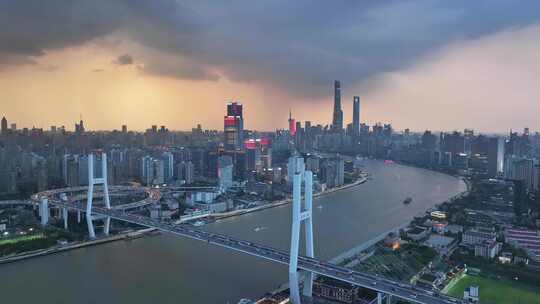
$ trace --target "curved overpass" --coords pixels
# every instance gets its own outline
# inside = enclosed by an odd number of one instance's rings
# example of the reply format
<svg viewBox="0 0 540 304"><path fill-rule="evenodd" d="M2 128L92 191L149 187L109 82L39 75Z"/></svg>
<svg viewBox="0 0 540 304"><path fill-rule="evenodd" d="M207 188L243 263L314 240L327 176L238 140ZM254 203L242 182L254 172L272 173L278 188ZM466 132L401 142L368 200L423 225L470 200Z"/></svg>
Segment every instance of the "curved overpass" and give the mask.
<svg viewBox="0 0 540 304"><path fill-rule="evenodd" d="M144 199L134 202L112 206L112 209L119 210L127 210L141 207L153 204L157 202L161 199L161 192L157 189L149 187L127 186L109 186L109 197L118 197L133 194L138 194L145 193L146 195ZM39 202L42 198L47 198L50 202L54 204L54 200L62 200L61 195L65 194L81 192L82 193L67 197L68 201L72 203L83 202L87 199L87 194L84 192L88 191L88 187L84 186L76 187L62 188L44 191L33 195L31 199L35 202ZM103 188L98 186L94 191L94 198L103 198Z"/></svg>

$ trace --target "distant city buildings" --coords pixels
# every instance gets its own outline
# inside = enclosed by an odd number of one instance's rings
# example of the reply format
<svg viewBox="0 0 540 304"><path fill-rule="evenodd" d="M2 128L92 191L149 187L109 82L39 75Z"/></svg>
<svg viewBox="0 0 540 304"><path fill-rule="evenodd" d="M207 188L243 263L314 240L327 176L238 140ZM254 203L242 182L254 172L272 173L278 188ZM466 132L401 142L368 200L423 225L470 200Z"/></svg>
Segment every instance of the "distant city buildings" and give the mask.
<svg viewBox="0 0 540 304"><path fill-rule="evenodd" d="M303 174L306 170L304 161L303 157L295 153L289 157L287 164L287 179L288 183L292 185L294 175L298 173Z"/></svg>
<svg viewBox="0 0 540 304"><path fill-rule="evenodd" d="M1 121L1 128L0 130L1 134L7 134L8 130L8 123L6 117L3 117Z"/></svg>
<svg viewBox="0 0 540 304"><path fill-rule="evenodd" d="M353 99L353 111L352 130L352 134L355 138L359 136L360 134L360 97L358 96L354 96Z"/></svg>
<svg viewBox="0 0 540 304"><path fill-rule="evenodd" d="M322 181L326 184L326 186L330 188L344 186L344 162L343 157L337 156L333 158L326 159L322 167L320 176Z"/></svg>
<svg viewBox="0 0 540 304"><path fill-rule="evenodd" d="M108 155L108 177L110 185L136 182L145 185L189 185L198 183L220 187L226 191L241 183L255 192L263 192L271 196L291 191L288 182L295 171L309 170L315 173L315 185L320 189L339 187L350 181L349 174L359 174L363 167L349 157L362 156L390 160L467 176L476 176L509 181L513 184L513 207L518 214L530 214L540 187L540 134L527 130L497 136L477 134L471 129L441 133L428 130L418 133L410 130L396 131L391 124L377 123L371 126L361 121L361 96L352 97L352 120L344 131L340 81L333 82L334 94L331 123L322 124L309 120L302 122L296 120L290 110L286 128L269 133L244 129L244 106L236 101L227 102L223 130L206 130L199 124L189 132L171 131L165 126L153 125L143 132L129 131L127 125L121 125L121 130L88 132L82 118L76 123L74 131L69 131L63 126L52 126L46 130L38 128L17 128L14 122L9 129L6 117L1 120L0 139L0 193L32 193L40 189L45 189L85 185L87 181L86 155L95 148L103 149Z"/></svg>
<svg viewBox="0 0 540 304"><path fill-rule="evenodd" d="M77 124L75 124L75 133L80 134L85 132L85 129L83 120L81 119L79 123Z"/></svg>
<svg viewBox="0 0 540 304"><path fill-rule="evenodd" d="M190 161L183 161L177 165L178 171L178 180L182 181L186 184L191 184L195 181L194 176L195 178L195 173L194 164Z"/></svg>
<svg viewBox="0 0 540 304"><path fill-rule="evenodd" d="M149 156L144 156L142 159L142 164L141 168L142 170L141 175L141 179L144 185L159 185L165 183L165 166L163 160Z"/></svg>
<svg viewBox="0 0 540 304"><path fill-rule="evenodd" d="M296 134L296 123L294 118L292 118L292 113L293 112L289 111L289 117L288 121L289 125L289 132L290 136L294 137Z"/></svg>

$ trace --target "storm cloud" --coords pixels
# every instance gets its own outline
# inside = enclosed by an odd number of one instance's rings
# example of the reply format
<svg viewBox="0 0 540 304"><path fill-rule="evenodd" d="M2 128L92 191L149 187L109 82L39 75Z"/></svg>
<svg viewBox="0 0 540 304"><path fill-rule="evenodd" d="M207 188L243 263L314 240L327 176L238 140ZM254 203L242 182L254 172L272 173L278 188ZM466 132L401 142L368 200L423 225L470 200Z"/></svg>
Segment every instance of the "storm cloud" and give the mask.
<svg viewBox="0 0 540 304"><path fill-rule="evenodd" d="M132 65L134 62L134 60L132 56L128 54L124 54L119 56L112 62L118 65Z"/></svg>
<svg viewBox="0 0 540 304"><path fill-rule="evenodd" d="M510 28L526 26L540 21L540 2L535 0L445 1L422 0L402 1L349 1L267 0L255 1L233 0L224 2L197 0L184 1L164 0L145 1L141 0L32 0L26 1L9 0L0 2L0 66L31 63L50 51L83 44L103 37L112 36L129 41L150 50L137 55L128 49L122 51L141 59L141 71L151 74L183 79L216 80L222 76L234 81L262 84L280 89L296 95L315 96L328 93L328 85L334 79L340 79L349 85L360 84L378 75L411 66L431 52L454 42L474 39Z"/></svg>

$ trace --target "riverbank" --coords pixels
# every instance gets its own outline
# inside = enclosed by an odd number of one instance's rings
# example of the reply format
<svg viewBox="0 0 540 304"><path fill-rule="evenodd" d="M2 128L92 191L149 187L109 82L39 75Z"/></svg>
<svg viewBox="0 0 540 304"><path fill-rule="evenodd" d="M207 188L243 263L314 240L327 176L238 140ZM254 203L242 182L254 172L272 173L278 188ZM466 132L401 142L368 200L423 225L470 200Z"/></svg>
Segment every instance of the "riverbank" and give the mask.
<svg viewBox="0 0 540 304"><path fill-rule="evenodd" d="M90 304L96 299L79 296L101 290L101 297L114 301L138 304L151 303L236 303L241 298L257 298L286 280L286 268L282 265L268 262L194 240L162 233L160 237L142 238L135 241L117 242L65 252L59 255L34 259L0 266L3 276L9 278L0 289L4 297L23 303L40 301L51 304L60 302ZM433 202L440 202L464 190L464 185L456 179L441 175L429 174L403 166L388 166L376 161L365 161L365 170L373 177L368 184L319 198L314 202L315 206L323 205L322 209L314 208L316 241L315 252L317 257L327 260L396 226L432 206ZM290 205L217 222L200 227L206 231L224 234L286 251L290 243ZM404 208L402 201L407 196L414 196L414 203ZM72 280L83 275L90 284L78 284ZM66 292L61 294L55 291L57 286L66 286ZM440 185L440 191L425 191L435 189ZM207 286L213 286L210 293Z"/></svg>
<svg viewBox="0 0 540 304"><path fill-rule="evenodd" d="M228 212L220 213L209 214L208 217L215 221L227 218L234 217L267 209L282 206L291 203L293 199L285 199L280 201L279 201L247 209L237 210ZM333 193L351 188L362 184L368 181L368 176L367 174L358 180L352 183L313 194L314 199L315 198L324 196ZM180 223L183 221L179 221L176 223ZM188 220L184 222L189 222Z"/></svg>
<svg viewBox="0 0 540 304"><path fill-rule="evenodd" d="M156 230L152 228L142 229L142 230L126 232L120 234L109 236L87 241L69 243L65 245L56 245L52 247L8 256L0 258L0 265L3 264L11 263L23 260L40 257L53 254L56 254L72 250L118 241L125 240L131 240L144 237L149 233Z"/></svg>
<svg viewBox="0 0 540 304"><path fill-rule="evenodd" d="M400 230L404 229L410 225L411 221L410 220L400 225L385 232L367 241L362 243L339 255L328 261L335 264L339 264L349 259L351 259L358 255L384 239L388 234L393 232L399 234ZM451 202L456 199L466 197L470 192L471 186L469 181L463 177L453 176L459 178L464 182L466 186L466 190L456 194L447 200ZM433 207L435 207L444 202L441 202L434 205ZM437 171L433 171L438 173L447 174Z"/></svg>
<svg viewBox="0 0 540 304"><path fill-rule="evenodd" d="M123 240L130 240L144 237L147 233L157 230L153 228L147 228L139 230L121 233L113 236L103 237L98 239L87 241L71 243L66 245L59 245L49 248L32 251L0 258L0 264L11 263L27 259L39 257L52 254L55 254L71 250L107 243ZM234 217L267 209L282 206L291 203L292 199L288 199L252 208L216 214L207 215L215 221L227 218ZM366 175L353 183L314 194L313 197L319 197L354 187L364 183L368 180L367 175ZM174 223L178 224L185 223L192 220L183 221L179 220Z"/></svg>
<svg viewBox="0 0 540 304"><path fill-rule="evenodd" d="M372 238L367 241L363 242L352 248L328 260L329 262L337 265L341 265L345 267L353 267L358 264L362 260L369 258L373 254L373 250L371 250L376 244L384 240L389 233L394 233L399 234L399 231L406 228L410 225L411 220L407 220L407 221ZM445 200L435 204L431 207L426 209L425 211L437 206L446 201L452 201L458 198L461 198L469 194L471 187L470 182L466 179L459 176L450 175L446 173L408 165L406 164L398 164L417 169L425 169L426 171L435 172L460 179L465 183L466 189L454 195L450 196ZM282 292L288 288L288 283L283 283L276 289L268 293L271 294L277 294ZM302 280L304 276L300 276L300 280Z"/></svg>

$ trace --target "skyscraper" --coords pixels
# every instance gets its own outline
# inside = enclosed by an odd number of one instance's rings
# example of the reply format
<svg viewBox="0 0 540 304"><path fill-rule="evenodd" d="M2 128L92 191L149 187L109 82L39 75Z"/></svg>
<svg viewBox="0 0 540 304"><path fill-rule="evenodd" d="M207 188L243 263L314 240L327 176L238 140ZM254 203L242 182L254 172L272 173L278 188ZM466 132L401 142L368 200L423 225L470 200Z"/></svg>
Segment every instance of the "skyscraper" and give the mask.
<svg viewBox="0 0 540 304"><path fill-rule="evenodd" d="M490 177L496 177L502 174L504 169L504 145L505 143L503 138L495 137L489 139L488 146L488 173Z"/></svg>
<svg viewBox="0 0 540 304"><path fill-rule="evenodd" d="M174 157L172 153L170 152L164 152L162 155L161 159L163 163L164 171L164 181L168 182L168 181L172 179L174 175Z"/></svg>
<svg viewBox="0 0 540 304"><path fill-rule="evenodd" d="M1 121L1 134L6 134L8 130L8 123L6 118L4 116Z"/></svg>
<svg viewBox="0 0 540 304"><path fill-rule="evenodd" d="M333 116L332 129L336 131L341 131L343 128L343 113L341 107L341 90L340 81L336 80L334 84L334 107Z"/></svg>
<svg viewBox="0 0 540 304"><path fill-rule="evenodd" d="M292 113L290 109L289 116L289 121L288 119L289 125L289 133L291 136L295 136L296 132L296 127L295 120L296 119L292 118Z"/></svg>
<svg viewBox="0 0 540 304"><path fill-rule="evenodd" d="M218 183L220 187L221 188L225 190L229 188L233 185L233 158L227 155L223 155L218 158Z"/></svg>
<svg viewBox="0 0 540 304"><path fill-rule="evenodd" d="M85 132L84 123L82 119L83 118L81 118L79 123L77 124L76 122L75 127L75 132L79 134Z"/></svg>
<svg viewBox="0 0 540 304"><path fill-rule="evenodd" d="M243 143L243 105L236 102L232 102L227 104L227 114L224 118L225 150L230 151L241 150Z"/></svg>
<svg viewBox="0 0 540 304"><path fill-rule="evenodd" d="M353 122L352 120L353 125L352 127L354 136L358 136L360 132L360 97L358 96L354 96L353 99Z"/></svg>

